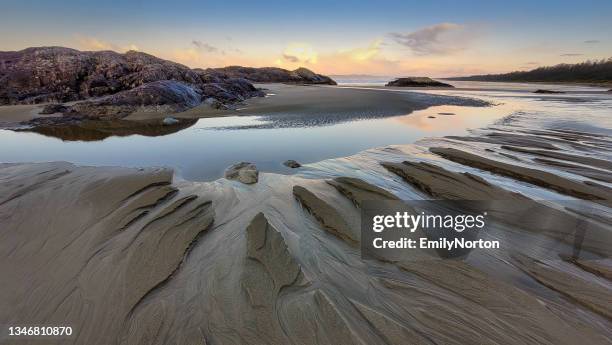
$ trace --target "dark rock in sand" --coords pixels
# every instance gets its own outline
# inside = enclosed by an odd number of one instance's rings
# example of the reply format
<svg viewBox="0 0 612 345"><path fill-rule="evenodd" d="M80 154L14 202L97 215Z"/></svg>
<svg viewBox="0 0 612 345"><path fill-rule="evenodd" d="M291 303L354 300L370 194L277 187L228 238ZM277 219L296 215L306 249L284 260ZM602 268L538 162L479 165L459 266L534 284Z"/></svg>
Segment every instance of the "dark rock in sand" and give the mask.
<svg viewBox="0 0 612 345"><path fill-rule="evenodd" d="M170 117L166 117L162 120L162 124L166 126L174 125L179 123L179 119L178 121L176 118Z"/></svg>
<svg viewBox="0 0 612 345"><path fill-rule="evenodd" d="M444 115L449 116L456 115L455 113L449 112L439 112L438 115Z"/></svg>
<svg viewBox="0 0 612 345"><path fill-rule="evenodd" d="M41 112L39 113L44 115L49 114L62 113L68 111L68 107L62 104L48 104L50 105L46 105Z"/></svg>
<svg viewBox="0 0 612 345"><path fill-rule="evenodd" d="M294 160L287 160L282 164L290 168L297 168L301 167L301 164Z"/></svg>
<svg viewBox="0 0 612 345"><path fill-rule="evenodd" d="M534 92L534 93L539 94L562 94L566 92L558 91L543 89L539 89L535 91Z"/></svg>
<svg viewBox="0 0 612 345"><path fill-rule="evenodd" d="M258 182L258 176L259 172L254 164L247 162L241 162L231 166L227 168L224 175L226 179L233 180L237 180L245 184L253 184Z"/></svg>
<svg viewBox="0 0 612 345"><path fill-rule="evenodd" d="M204 72L219 78L243 78L253 82L266 83L285 83L308 84L317 84L338 85L335 81L329 77L315 73L305 68L299 68L293 71L286 70L281 68L273 67L265 67L259 68L236 66L230 66L221 68L208 68Z"/></svg>
<svg viewBox="0 0 612 345"><path fill-rule="evenodd" d="M437 118L434 116L428 116L428 118L433 119Z"/></svg>
<svg viewBox="0 0 612 345"><path fill-rule="evenodd" d="M427 77L407 77L405 78L399 78L393 81L387 83L385 86L408 87L448 87L452 88L452 85L440 82Z"/></svg>

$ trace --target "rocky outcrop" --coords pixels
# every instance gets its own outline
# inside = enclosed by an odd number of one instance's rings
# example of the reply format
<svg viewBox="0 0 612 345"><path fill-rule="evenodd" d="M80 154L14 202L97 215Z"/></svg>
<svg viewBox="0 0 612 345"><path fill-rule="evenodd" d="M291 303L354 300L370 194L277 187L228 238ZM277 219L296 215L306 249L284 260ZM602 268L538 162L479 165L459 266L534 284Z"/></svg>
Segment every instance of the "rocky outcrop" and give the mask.
<svg viewBox="0 0 612 345"><path fill-rule="evenodd" d="M393 81L388 82L385 86L408 87L453 87L452 85L440 82L427 77L407 77L403 78L399 78Z"/></svg>
<svg viewBox="0 0 612 345"><path fill-rule="evenodd" d="M282 164L290 168L297 168L301 167L301 164L298 162L294 160L287 160Z"/></svg>
<svg viewBox="0 0 612 345"><path fill-rule="evenodd" d="M259 68L236 66L230 66L222 68L210 68L203 72L223 78L243 78L253 82L266 83L274 82L285 83L308 84L315 84L338 85L335 81L329 77L315 73L308 69L302 67L292 71L287 70L275 67L265 67Z"/></svg>
<svg viewBox="0 0 612 345"><path fill-rule="evenodd" d="M162 124L165 126L169 126L174 125L179 123L179 120L176 119L172 117L167 117L162 120Z"/></svg>
<svg viewBox="0 0 612 345"><path fill-rule="evenodd" d="M246 80L217 74L212 75L200 69L191 69L184 65L161 59L145 53L132 51L122 54L111 51L86 52L60 47L36 47L14 52L0 52L0 104L32 104L50 102L60 103L92 99L84 103L70 107L69 112L89 117L106 116L123 116L142 107L162 106L161 111L178 109L183 110L200 104L204 99L212 97L222 103L230 103L240 101L250 97L263 96L263 93Z"/></svg>
<svg viewBox="0 0 612 345"><path fill-rule="evenodd" d="M47 104L40 112L40 114L45 115L65 112L69 110L69 108L62 104Z"/></svg>
<svg viewBox="0 0 612 345"><path fill-rule="evenodd" d="M94 118L103 117L123 117L128 115L137 109L147 111L179 112L199 105L201 101L201 93L193 87L178 81L168 80L162 80L145 84L130 90L122 91L115 94L91 100L80 102L70 107L70 112Z"/></svg>
<svg viewBox="0 0 612 345"><path fill-rule="evenodd" d="M227 168L224 175L226 179L233 180L237 180L245 184L253 184L258 182L258 178L259 172L254 164L247 162L241 162L231 166Z"/></svg>

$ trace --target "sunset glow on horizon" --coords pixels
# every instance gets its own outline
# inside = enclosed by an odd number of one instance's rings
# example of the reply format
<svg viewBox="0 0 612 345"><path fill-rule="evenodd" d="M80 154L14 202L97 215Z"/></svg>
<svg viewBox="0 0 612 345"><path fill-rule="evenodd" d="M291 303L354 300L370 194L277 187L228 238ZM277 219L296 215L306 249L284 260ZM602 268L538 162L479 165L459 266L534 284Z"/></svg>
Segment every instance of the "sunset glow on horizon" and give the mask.
<svg viewBox="0 0 612 345"><path fill-rule="evenodd" d="M332 4L322 1L294 4L274 1L265 3L235 2L227 6L209 2L185 1L174 2L140 1L127 4L113 1L88 5L78 1L67 1L60 6L42 1L21 2L10 0L3 5L0 26L4 35L0 36L0 50L19 50L32 46L64 46L82 50L138 50L193 67L217 67L236 65L259 67L274 66L291 69L303 66L323 74L413 75L440 77L527 70L542 66L612 57L612 1L594 1L587 7L568 1L517 2L512 6L496 1L472 1L461 4L452 1L418 2L336 2Z"/></svg>

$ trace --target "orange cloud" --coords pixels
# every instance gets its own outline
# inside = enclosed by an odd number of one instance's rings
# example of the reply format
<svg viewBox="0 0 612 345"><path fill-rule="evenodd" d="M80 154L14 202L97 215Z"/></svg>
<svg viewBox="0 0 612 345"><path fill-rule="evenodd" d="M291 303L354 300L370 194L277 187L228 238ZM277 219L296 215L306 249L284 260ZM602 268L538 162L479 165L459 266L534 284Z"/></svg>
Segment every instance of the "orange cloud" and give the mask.
<svg viewBox="0 0 612 345"><path fill-rule="evenodd" d="M123 52L131 50L139 50L139 47L134 44L129 44L126 46L119 46L115 44L93 37L87 36L76 35L77 44L80 50L90 50L94 51L105 50L110 50L119 52Z"/></svg>

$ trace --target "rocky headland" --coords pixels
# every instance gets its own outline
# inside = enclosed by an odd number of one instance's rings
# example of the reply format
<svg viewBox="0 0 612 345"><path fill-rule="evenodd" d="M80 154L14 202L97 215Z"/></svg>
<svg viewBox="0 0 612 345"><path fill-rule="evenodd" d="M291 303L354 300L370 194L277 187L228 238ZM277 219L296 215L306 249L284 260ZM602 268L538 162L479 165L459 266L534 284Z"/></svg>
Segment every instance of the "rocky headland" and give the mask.
<svg viewBox="0 0 612 345"><path fill-rule="evenodd" d="M18 51L0 52L0 105L46 104L40 114L62 114L62 116L43 119L42 124L72 122L84 119L120 119L136 112L167 114L186 111L202 104L218 109L227 109L249 98L265 95L263 91L253 86L252 82L282 82L302 84L336 84L333 80L303 68L292 71L275 68L245 68L236 66L217 69L192 69L186 66L137 51L129 51L124 54L111 51L81 51L60 47L35 47Z"/></svg>
<svg viewBox="0 0 612 345"><path fill-rule="evenodd" d="M292 71L275 67L265 67L259 68L236 66L228 66L228 67L208 69L204 72L224 78L243 78L256 83L277 83L312 84L337 85L337 83L330 77L314 73L314 72L302 67Z"/></svg>

